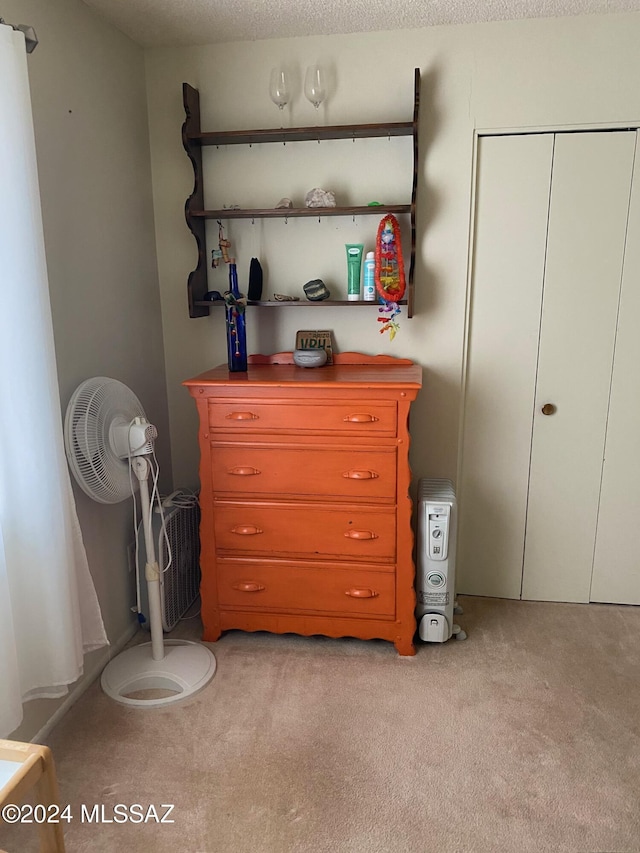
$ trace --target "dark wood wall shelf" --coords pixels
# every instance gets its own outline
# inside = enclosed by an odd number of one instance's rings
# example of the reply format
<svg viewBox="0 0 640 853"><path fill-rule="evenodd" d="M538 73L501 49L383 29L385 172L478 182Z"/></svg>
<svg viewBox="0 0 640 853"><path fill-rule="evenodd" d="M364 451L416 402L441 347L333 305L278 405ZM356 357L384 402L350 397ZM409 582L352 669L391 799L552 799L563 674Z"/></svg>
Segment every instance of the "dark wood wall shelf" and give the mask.
<svg viewBox="0 0 640 853"><path fill-rule="evenodd" d="M192 210L189 215L194 218L211 219L229 219L288 218L302 217L321 218L332 216L380 215L384 213L411 213L411 205L399 205L353 206L328 208L242 209Z"/></svg>
<svg viewBox="0 0 640 853"><path fill-rule="evenodd" d="M362 307L381 307L377 301L363 301L332 300L314 301L301 299L297 301L284 301L282 302L274 300L248 301L249 306L282 308L287 307L299 307L314 308L337 306ZM199 307L214 307L224 305L223 300L218 300L212 301L204 300L194 303ZM398 301L398 305L408 305L407 299Z"/></svg>
<svg viewBox="0 0 640 853"><path fill-rule="evenodd" d="M194 190L185 203L185 218L198 246L198 262L196 268L190 273L187 286L190 318L206 316L217 303L204 300L204 295L208 291L207 274L207 258L205 229L207 220L275 218L350 216L394 214L410 214L410 261L407 282L407 299L399 303L408 305L408 317L413 317L415 258L415 216L418 166L418 128L420 81L420 72L417 67L414 72L414 108L412 122L401 122L329 126L202 132L200 125L199 91L183 82L183 100L186 118L182 128L183 144L194 168ZM410 135L413 139L413 175L410 204L319 208L269 209L237 209L207 210L204 205L202 146L316 141L334 139L359 139ZM349 307L378 304L374 302L335 300L316 302L302 301L296 302L259 301L249 305L274 307L343 305Z"/></svg>
<svg viewBox="0 0 640 853"><path fill-rule="evenodd" d="M239 131L203 132L193 134L189 137L203 145L214 145L276 143L282 143L298 141L320 141L336 139L355 139L398 136L410 136L413 132L413 122L390 123L285 128L277 129L263 129Z"/></svg>

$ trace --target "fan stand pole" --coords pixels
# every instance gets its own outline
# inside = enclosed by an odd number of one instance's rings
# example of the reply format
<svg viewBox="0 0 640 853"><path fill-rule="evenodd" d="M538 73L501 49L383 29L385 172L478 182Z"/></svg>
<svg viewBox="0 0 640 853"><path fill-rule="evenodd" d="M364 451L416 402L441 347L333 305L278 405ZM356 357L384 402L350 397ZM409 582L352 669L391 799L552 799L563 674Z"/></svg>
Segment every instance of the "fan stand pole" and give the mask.
<svg viewBox="0 0 640 853"><path fill-rule="evenodd" d="M138 456L131 459L131 467L140 484L140 492L143 526L147 559L145 570L145 577L147 585L150 617L150 627L152 651L152 657L154 661L162 661L165 654L164 649L162 615L160 588L160 572L156 557L155 545L152 532L152 508L150 502L148 481L150 472L150 465L148 459L143 456Z"/></svg>
<svg viewBox="0 0 640 853"><path fill-rule="evenodd" d="M216 669L216 661L212 652L203 645L185 640L164 639L160 587L160 572L156 557L152 529L152 511L148 482L151 469L148 456L141 454L130 459L131 468L140 484L141 505L147 557L145 572L148 591L151 643L135 645L123 651L106 665L101 677L102 686L106 693L120 703L136 707L151 707L171 704L193 695L205 687L213 677ZM168 695L158 696L155 691L167 691Z"/></svg>

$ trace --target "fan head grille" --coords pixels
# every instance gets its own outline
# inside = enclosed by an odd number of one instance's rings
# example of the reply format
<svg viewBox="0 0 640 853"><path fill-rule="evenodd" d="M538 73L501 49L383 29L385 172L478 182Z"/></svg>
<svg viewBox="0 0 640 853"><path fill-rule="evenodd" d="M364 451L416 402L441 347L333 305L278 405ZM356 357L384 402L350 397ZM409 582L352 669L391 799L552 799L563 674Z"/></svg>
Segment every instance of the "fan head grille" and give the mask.
<svg viewBox="0 0 640 853"><path fill-rule="evenodd" d="M64 428L65 448L69 464L76 480L85 493L97 501L106 504L116 503L128 497L137 486L137 479L130 474L129 461L120 457L115 451L111 438L114 427L118 425L128 425L137 417L145 417L141 403L133 392L125 385L117 380L105 377L95 377L84 382L76 389L67 408Z"/></svg>

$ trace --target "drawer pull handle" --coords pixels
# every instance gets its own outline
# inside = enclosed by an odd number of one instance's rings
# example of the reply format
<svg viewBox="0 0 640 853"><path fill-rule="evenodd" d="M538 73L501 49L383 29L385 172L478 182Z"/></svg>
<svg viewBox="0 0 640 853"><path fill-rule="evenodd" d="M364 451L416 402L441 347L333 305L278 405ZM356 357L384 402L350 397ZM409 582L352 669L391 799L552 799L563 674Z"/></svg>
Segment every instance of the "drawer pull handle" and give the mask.
<svg viewBox="0 0 640 853"><path fill-rule="evenodd" d="M237 583L233 585L233 589L244 592L258 592L264 590L265 586L259 583L250 581L243 581Z"/></svg>
<svg viewBox="0 0 640 853"><path fill-rule="evenodd" d="M259 475L261 471L252 467L248 466L237 466L232 468L228 469L227 473L231 475L246 476Z"/></svg>
<svg viewBox="0 0 640 853"><path fill-rule="evenodd" d="M240 535L255 535L263 533L263 530L253 525L238 525L231 529L232 533Z"/></svg>
<svg viewBox="0 0 640 853"><path fill-rule="evenodd" d="M232 412L226 415L225 419L237 420L239 421L252 420L259 419L259 415L252 412L242 411Z"/></svg>
<svg viewBox="0 0 640 853"><path fill-rule="evenodd" d="M345 594L353 598L360 598L362 599L378 597L380 593L376 591L369 588L352 588L344 592Z"/></svg>
<svg viewBox="0 0 640 853"><path fill-rule="evenodd" d="M370 470L350 470L343 473L342 477L357 480L364 480L375 479L379 477L379 475L377 472Z"/></svg>
<svg viewBox="0 0 640 853"><path fill-rule="evenodd" d="M344 419L345 422L356 423L371 423L376 422L380 419L371 414L367 413L355 413L347 415Z"/></svg>
<svg viewBox="0 0 640 853"><path fill-rule="evenodd" d="M370 540L377 539L378 535L371 531L363 530L357 530L353 529L355 530L350 530L344 533L344 537L356 540Z"/></svg>

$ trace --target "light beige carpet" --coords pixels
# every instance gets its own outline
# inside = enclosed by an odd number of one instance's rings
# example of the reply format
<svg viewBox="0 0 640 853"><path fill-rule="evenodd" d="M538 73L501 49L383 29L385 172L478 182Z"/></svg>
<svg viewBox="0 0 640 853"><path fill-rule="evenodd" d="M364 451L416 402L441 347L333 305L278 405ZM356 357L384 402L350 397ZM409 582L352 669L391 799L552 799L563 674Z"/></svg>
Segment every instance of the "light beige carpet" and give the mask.
<svg viewBox="0 0 640 853"><path fill-rule="evenodd" d="M64 718L48 740L55 757L63 803L70 803L73 820L64 830L69 853L147 853L531 853L638 853L640 842L640 608L535 603L465 597L460 622L470 635L466 641L419 647L415 659L400 658L389 643L229 632L213 647L219 666L212 684L185 705L157 711L127 709L109 700L95 684ZM174 804L173 824L81 823L81 805L104 805L106 819L112 817L114 804ZM34 828L0 828L0 846L13 853L36 851ZM196 631L193 621L180 629L184 636Z"/></svg>

